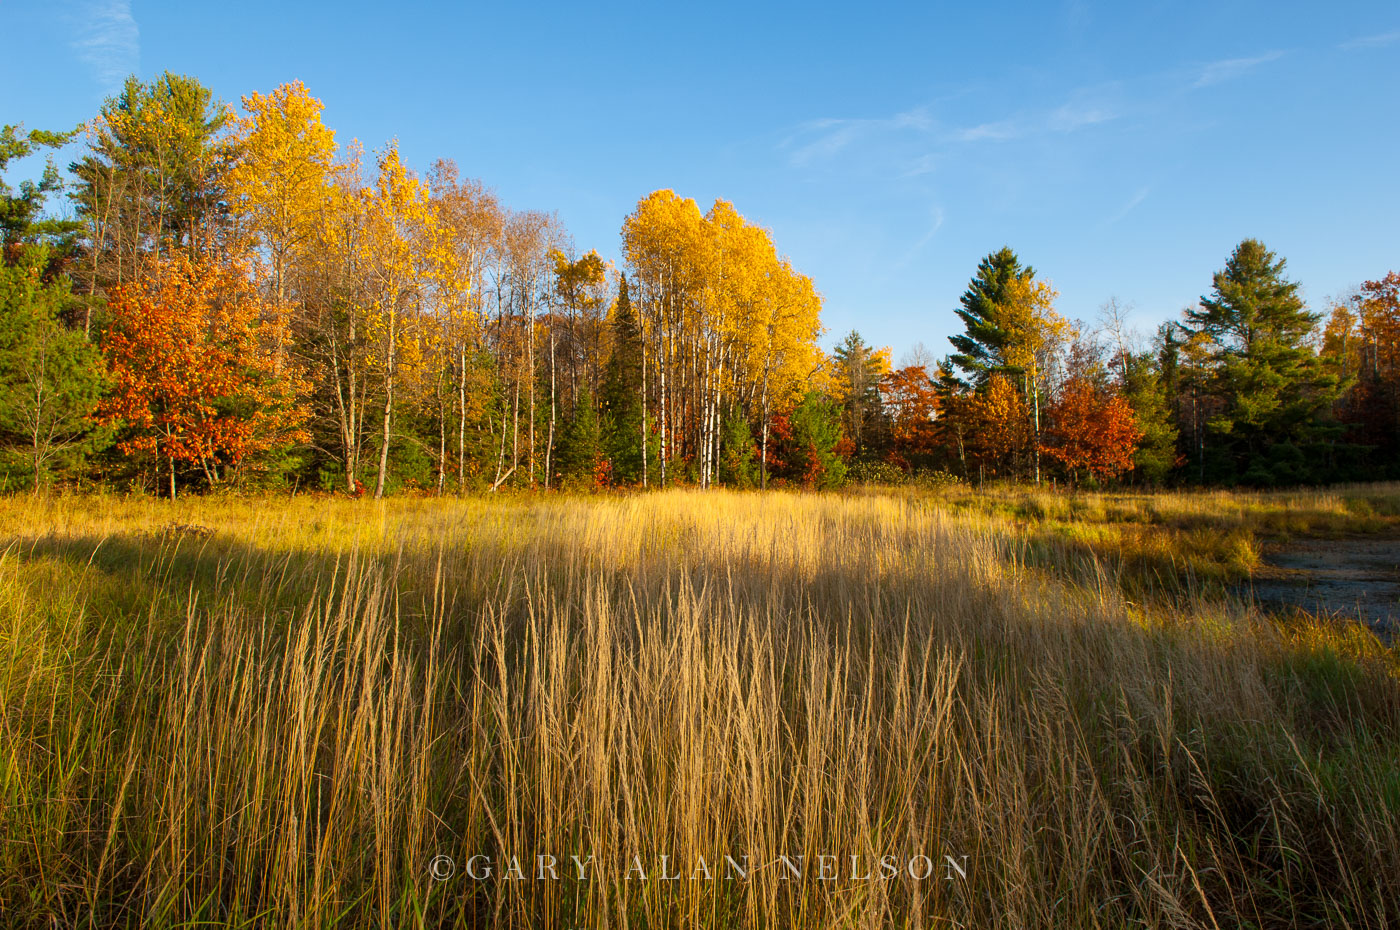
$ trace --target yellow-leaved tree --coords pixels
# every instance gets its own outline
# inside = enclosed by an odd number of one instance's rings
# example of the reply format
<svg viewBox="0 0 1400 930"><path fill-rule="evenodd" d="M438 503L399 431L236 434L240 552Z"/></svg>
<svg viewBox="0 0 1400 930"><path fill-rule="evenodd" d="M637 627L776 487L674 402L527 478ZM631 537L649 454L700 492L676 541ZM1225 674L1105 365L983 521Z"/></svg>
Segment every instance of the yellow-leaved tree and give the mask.
<svg viewBox="0 0 1400 930"><path fill-rule="evenodd" d="M242 99L244 114L235 123L233 145L236 155L227 177L229 208L237 228L249 245L261 251L268 262L274 312L291 315L290 275L294 264L304 257L331 205L336 154L334 134L321 120L323 104L311 95L300 81L279 86L271 94L251 93Z"/></svg>
<svg viewBox="0 0 1400 930"><path fill-rule="evenodd" d="M1059 295L1048 282L1026 276L1010 278L1006 287L1006 298L999 309L1001 325L1009 337L1004 352L1004 361L1008 367L1020 375L1021 387L1030 421L1030 438L1035 482L1041 481L1041 416L1042 396L1050 361L1072 334L1071 323L1055 311L1054 303Z"/></svg>
<svg viewBox="0 0 1400 930"><path fill-rule="evenodd" d="M715 479L719 459L722 417L741 415L760 424L760 450L765 461L772 412L787 406L821 377L823 355L817 344L821 301L810 280L778 256L769 231L747 222L728 201L718 200L703 216L694 201L661 189L644 198L623 225L624 253L633 273L634 297L643 336L643 400L648 420L654 409L660 448L661 484L677 465L684 465L693 481L705 487Z"/></svg>
<svg viewBox="0 0 1400 930"><path fill-rule="evenodd" d="M365 294L370 355L380 380L383 412L375 498L385 493L396 400L401 386L412 400L427 382L424 366L425 321L429 319L436 297L445 294L459 295L466 287L458 256L435 207L427 184L402 164L396 144L391 144L379 158L376 184L361 189L365 230Z"/></svg>

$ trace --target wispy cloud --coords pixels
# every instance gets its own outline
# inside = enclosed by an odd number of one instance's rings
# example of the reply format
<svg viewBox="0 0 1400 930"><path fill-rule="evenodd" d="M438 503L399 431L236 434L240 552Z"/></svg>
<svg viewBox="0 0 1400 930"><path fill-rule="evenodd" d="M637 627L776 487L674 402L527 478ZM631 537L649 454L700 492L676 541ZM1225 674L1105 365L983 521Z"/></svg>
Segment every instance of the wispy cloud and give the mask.
<svg viewBox="0 0 1400 930"><path fill-rule="evenodd" d="M1345 50L1364 48L1373 48L1386 46L1400 41L1400 30L1390 32L1359 37L1341 43L1338 47Z"/></svg>
<svg viewBox="0 0 1400 930"><path fill-rule="evenodd" d="M1105 226L1113 225L1125 217L1146 199L1151 190L1151 185L1143 187L1135 193L1133 197L1121 208L1104 222Z"/></svg>
<svg viewBox="0 0 1400 930"><path fill-rule="evenodd" d="M966 126L947 125L934 117L929 104L884 117L868 118L824 118L803 123L790 130L777 145L785 153L791 168L812 167L834 159L849 149L868 154L872 149L887 155L902 151L902 164L896 170L898 177L911 178L932 172L951 147L984 143L994 143L1053 134L1066 134L1120 118L1120 109L1102 102L1102 88L1074 93L1068 101L1052 109L1014 113L1004 118ZM910 157L908 147L912 145L919 154Z"/></svg>
<svg viewBox="0 0 1400 930"><path fill-rule="evenodd" d="M937 156L930 154L924 154L912 160L900 177L910 178L931 173L936 170L938 162Z"/></svg>
<svg viewBox="0 0 1400 930"><path fill-rule="evenodd" d="M801 167L815 161L835 155L858 139L877 133L902 130L915 131L929 131L932 127L932 121L925 107L919 107L884 118L843 119L839 118L826 118L810 121L802 125L781 144L792 149L788 162L794 167Z"/></svg>
<svg viewBox="0 0 1400 930"><path fill-rule="evenodd" d="M1233 79L1261 65L1278 59L1284 55L1283 51L1273 51L1266 54L1254 57L1228 59L1209 63L1202 68L1192 87L1202 88Z"/></svg>
<svg viewBox="0 0 1400 930"><path fill-rule="evenodd" d="M909 264L932 240L944 223L944 212L941 206L936 205L931 208L930 225L924 235L913 243L911 247L898 259L891 265L891 270L899 269Z"/></svg>
<svg viewBox="0 0 1400 930"><path fill-rule="evenodd" d="M74 36L70 43L80 59L91 69L94 78L105 92L116 92L126 76L139 71L140 49L139 29L131 11L130 0L82 0L71 12L74 24Z"/></svg>
<svg viewBox="0 0 1400 930"><path fill-rule="evenodd" d="M1025 124L1016 120L1007 119L955 130L952 135L954 141L962 142L999 141L1012 139L1024 134L1026 130Z"/></svg>
<svg viewBox="0 0 1400 930"><path fill-rule="evenodd" d="M1117 113L1107 107L1067 104L1050 113L1048 124L1051 129L1064 132L1113 120L1117 117Z"/></svg>

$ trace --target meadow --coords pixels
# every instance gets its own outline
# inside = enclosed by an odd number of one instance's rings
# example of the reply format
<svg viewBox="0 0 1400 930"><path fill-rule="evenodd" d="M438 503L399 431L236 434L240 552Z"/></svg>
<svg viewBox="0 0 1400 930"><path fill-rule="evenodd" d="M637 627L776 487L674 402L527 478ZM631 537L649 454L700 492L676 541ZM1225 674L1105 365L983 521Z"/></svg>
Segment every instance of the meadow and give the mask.
<svg viewBox="0 0 1400 930"><path fill-rule="evenodd" d="M1289 493L1070 494L1009 488L869 489L842 494L704 492L443 499L39 497L0 498L0 924L15 927L1388 927L1400 922L1400 658L1372 632L1343 618L1264 614L1236 595L1269 546L1291 537L1400 533L1400 486Z"/></svg>

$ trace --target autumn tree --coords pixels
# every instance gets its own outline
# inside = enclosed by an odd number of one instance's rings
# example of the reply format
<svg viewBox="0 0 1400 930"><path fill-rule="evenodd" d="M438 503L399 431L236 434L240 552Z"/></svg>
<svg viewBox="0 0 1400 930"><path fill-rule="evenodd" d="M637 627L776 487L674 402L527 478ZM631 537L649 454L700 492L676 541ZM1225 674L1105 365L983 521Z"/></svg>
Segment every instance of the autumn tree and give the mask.
<svg viewBox="0 0 1400 930"><path fill-rule="evenodd" d="M999 373L991 376L982 390L969 392L964 402L951 404L950 415L966 420L966 456L977 466L978 476L1011 477L1018 473L1026 448L1033 439L1027 407L1022 393L1007 375Z"/></svg>
<svg viewBox="0 0 1400 930"><path fill-rule="evenodd" d="M1179 435L1176 412L1173 407L1175 396L1175 345L1167 345L1174 337L1170 324L1159 329L1156 347L1144 346L1128 324L1128 307L1112 297L1100 307L1099 327L1108 341L1107 369L1112 374L1115 389L1129 403L1137 426L1141 433L1134 456L1134 477L1150 485L1161 485L1178 464L1177 446Z"/></svg>
<svg viewBox="0 0 1400 930"><path fill-rule="evenodd" d="M444 351L448 352L446 378L454 387L457 485L464 491L468 475L483 472L495 458L491 435L500 425L499 370L487 341L484 325L487 270L502 253L503 210L493 194L478 181L462 178L454 162L439 159L430 171L428 179L438 222L453 254L456 270L442 317ZM445 410L440 414L445 425L447 418Z"/></svg>
<svg viewBox="0 0 1400 930"><path fill-rule="evenodd" d="M1134 454L1141 436L1130 405L1122 396L1105 389L1084 375L1076 375L1061 386L1054 401L1047 410L1049 423L1041 450L1064 468L1073 483L1082 472L1100 480L1116 477L1132 469L1135 464Z"/></svg>
<svg viewBox="0 0 1400 930"><path fill-rule="evenodd" d="M242 98L245 115L234 122L232 146L233 157L226 179L229 207L243 234L250 238L267 258L271 276L270 289L274 313L289 314L291 268L313 239L328 210L336 152L334 133L321 123L322 104L299 82L282 85L268 95L253 93Z"/></svg>
<svg viewBox="0 0 1400 930"><path fill-rule="evenodd" d="M936 425L939 401L936 386L923 364L912 364L891 372L882 379L879 386L883 407L889 420L890 432L888 459L907 471L931 464L940 443Z"/></svg>
<svg viewBox="0 0 1400 930"><path fill-rule="evenodd" d="M869 437L867 428L877 424L882 413L880 387L881 380L890 370L888 348L878 350L866 344L863 338L853 329L838 345L832 354L832 390L843 411L843 428L855 447L857 454L863 452Z"/></svg>
<svg viewBox="0 0 1400 930"><path fill-rule="evenodd" d="M1025 430L998 429L1002 438L1013 434L1025 438L1026 444L1019 454L1005 459L996 454L997 467L1019 469L1018 462L1025 459L1036 482L1040 480L1040 443L1042 398L1045 393L1052 360L1072 331L1068 322L1053 310L1056 293L1048 283L1035 278L1033 270L1024 266L1008 247L984 257L961 300L962 306L957 312L966 330L949 338L955 350L949 358L947 392L973 391L985 395L997 376L1020 392L1021 402L1015 406L1028 417ZM1001 396L991 405L946 403L950 416L974 415L981 409L1001 411L1011 409Z"/></svg>
<svg viewBox="0 0 1400 930"><path fill-rule="evenodd" d="M1034 480L1038 485L1041 480L1041 407L1050 361L1073 331L1069 322L1055 312L1054 302L1058 295L1048 283L1026 276L1017 276L1008 281L997 315L1007 339L1002 348L1003 372L1017 378L1028 409L1030 424L1031 455Z"/></svg>
<svg viewBox="0 0 1400 930"><path fill-rule="evenodd" d="M1400 473L1395 464L1400 458L1400 274L1391 272L1381 279L1367 281L1354 293L1334 306L1324 332L1322 358L1330 373L1342 382L1355 385L1338 405L1340 415L1348 425L1350 439L1364 447L1370 458L1390 476Z"/></svg>
<svg viewBox="0 0 1400 930"><path fill-rule="evenodd" d="M823 372L823 357L818 345L820 299L810 281L777 256L769 232L747 222L728 202L718 200L704 216L694 202L663 189L645 197L623 223L624 252L632 273L632 300L640 319L644 350L644 417L655 419L661 450L659 484L677 465L704 487L714 479L719 452L723 409L734 401L758 424L765 460L773 411L795 403Z"/></svg>
<svg viewBox="0 0 1400 930"><path fill-rule="evenodd" d="M296 371L275 366L276 323L240 266L192 258L178 252L163 258L150 275L115 288L108 308L112 321L102 345L110 369L111 393L98 410L102 420L118 428L119 447L124 453L152 455L165 471L172 500L176 494L179 467L196 466L211 486L230 479L264 453L304 440L304 410L299 399L307 387Z"/></svg>
<svg viewBox="0 0 1400 930"><path fill-rule="evenodd" d="M365 268L369 354L377 370L382 406L379 454L374 497L383 497L388 477L394 418L401 389L410 395L424 386L425 313L434 289L447 282L452 291L461 290L460 269L435 210L426 184L402 163L396 146L389 146L378 160L378 175L374 187L361 191L364 215Z"/></svg>

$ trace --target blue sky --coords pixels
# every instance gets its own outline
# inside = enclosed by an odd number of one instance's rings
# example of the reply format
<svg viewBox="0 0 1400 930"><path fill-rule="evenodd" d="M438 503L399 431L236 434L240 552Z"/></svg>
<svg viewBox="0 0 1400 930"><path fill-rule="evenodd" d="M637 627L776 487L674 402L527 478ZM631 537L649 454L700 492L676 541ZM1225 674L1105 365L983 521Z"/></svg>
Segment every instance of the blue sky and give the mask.
<svg viewBox="0 0 1400 930"><path fill-rule="evenodd" d="M396 137L407 160L420 168L445 155L515 208L556 209L579 246L617 258L620 221L642 195L664 186L707 205L719 196L773 231L777 243L824 293L828 346L852 327L898 354L919 340L941 356L958 324L953 312L979 257L1007 243L1061 291L1060 312L1089 320L1110 295L1133 305L1135 322L1146 331L1200 297L1239 239L1256 236L1285 257L1313 307L1400 264L1400 3L1139 3L822 5L817 3L445 4L246 2L213 4L108 0L0 0L0 27L9 37L0 67L0 121L60 129L90 116L128 71L148 78L168 69L197 76L225 100L300 78L326 103L326 119L344 142L356 137L373 149Z"/></svg>

